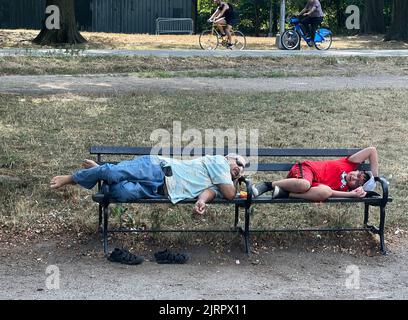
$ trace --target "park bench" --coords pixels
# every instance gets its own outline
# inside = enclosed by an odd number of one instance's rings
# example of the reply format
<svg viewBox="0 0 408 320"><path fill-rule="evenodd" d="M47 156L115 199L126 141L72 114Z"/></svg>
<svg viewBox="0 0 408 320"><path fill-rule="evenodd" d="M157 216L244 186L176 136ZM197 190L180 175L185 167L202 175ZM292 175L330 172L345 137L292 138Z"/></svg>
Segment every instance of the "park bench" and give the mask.
<svg viewBox="0 0 408 320"><path fill-rule="evenodd" d="M376 194L363 199L351 198L330 198L324 203L347 203L364 205L364 215L363 226L354 228L316 228L291 230L287 229L277 229L259 230L251 229L250 221L253 206L265 204L292 204L311 203L310 201L299 199L272 199L270 192L254 199L252 195L252 181L247 178L242 178L239 183L246 188L247 198L236 197L233 201L218 198L213 201L214 204L235 206L233 227L228 230L163 230L129 229L122 226L115 229L109 229L109 205L117 202L109 198L109 186L98 183L98 192L93 195L93 200L99 204L99 225L103 238L104 253L108 255L108 234L119 232L227 232L240 233L243 237L246 254L250 252L250 233L275 232L369 232L380 236L380 249L382 254L386 253L384 238L385 220L385 210L387 203L393 200L388 194L388 183L383 176L376 179L382 190L382 195ZM256 164L252 163L247 172L254 171L262 173L288 172L294 164L301 160L315 158L319 159L328 158L337 158L350 156L357 152L361 149L262 149L254 150L234 150L243 156L250 157L257 155L258 159L266 159ZM151 154L151 147L114 147L92 146L89 154L96 155L98 164L106 163L102 158L108 156L139 156ZM380 221L378 226L368 225L370 206L379 208ZM226 155L232 151L225 149L202 149L199 155ZM131 203L150 204L162 204L171 203L166 197L159 199L140 199ZM153 154L164 155L170 157L181 154L185 155L184 150L170 148ZM190 199L178 203L193 205L197 200ZM370 170L370 165L365 163L360 166L359 170ZM243 212L243 224L240 224L240 212ZM284 160L274 162L271 160L282 159ZM190 150L190 155L197 150ZM197 151L193 154L197 157ZM288 159L294 160L288 163Z"/></svg>

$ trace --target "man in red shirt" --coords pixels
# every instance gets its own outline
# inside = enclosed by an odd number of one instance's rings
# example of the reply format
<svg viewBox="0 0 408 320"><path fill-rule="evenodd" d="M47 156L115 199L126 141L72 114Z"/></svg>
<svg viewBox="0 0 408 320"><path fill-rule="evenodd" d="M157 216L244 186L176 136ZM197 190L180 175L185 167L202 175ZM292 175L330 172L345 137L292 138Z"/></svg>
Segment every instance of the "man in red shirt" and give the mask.
<svg viewBox="0 0 408 320"><path fill-rule="evenodd" d="M272 189L272 197L276 199L289 197L294 198L299 198L319 202L324 201L331 197L344 198L364 198L369 191L373 191L375 187L375 177L378 177L378 154L375 147L369 147L347 158L342 158L337 160L321 161L305 161L292 167L286 179L273 182L266 182L258 184L253 187L254 198ZM370 161L371 172L357 171L358 166L366 160Z"/></svg>

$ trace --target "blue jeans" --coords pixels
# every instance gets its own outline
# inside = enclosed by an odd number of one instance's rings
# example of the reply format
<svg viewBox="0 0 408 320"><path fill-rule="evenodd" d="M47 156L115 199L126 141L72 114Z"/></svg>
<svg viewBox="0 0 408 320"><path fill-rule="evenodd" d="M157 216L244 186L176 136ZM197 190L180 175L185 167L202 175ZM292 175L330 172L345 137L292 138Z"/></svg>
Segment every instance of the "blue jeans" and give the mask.
<svg viewBox="0 0 408 320"><path fill-rule="evenodd" d="M78 171L73 174L73 178L74 182L87 189L92 189L100 179L110 186L110 197L120 202L127 202L140 199L153 198L162 198L163 196L158 193L159 187L163 186L165 176L163 172L160 160L154 156L143 156L130 160L121 162L117 164L106 164L92 168Z"/></svg>

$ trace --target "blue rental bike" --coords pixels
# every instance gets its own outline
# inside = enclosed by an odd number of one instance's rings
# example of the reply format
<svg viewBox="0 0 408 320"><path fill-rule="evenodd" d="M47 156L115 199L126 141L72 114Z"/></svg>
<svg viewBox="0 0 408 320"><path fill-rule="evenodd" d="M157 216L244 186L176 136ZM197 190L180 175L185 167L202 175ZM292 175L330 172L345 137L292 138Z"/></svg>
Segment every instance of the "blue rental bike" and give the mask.
<svg viewBox="0 0 408 320"><path fill-rule="evenodd" d="M301 26L300 18L296 16L289 18L289 22L290 28L286 30L283 34L281 38L282 46L287 50L294 50L300 47L302 37L311 47L311 38L306 35ZM332 45L332 33L330 29L324 28L319 28L316 32L314 40L314 45L316 49L324 51L330 49Z"/></svg>

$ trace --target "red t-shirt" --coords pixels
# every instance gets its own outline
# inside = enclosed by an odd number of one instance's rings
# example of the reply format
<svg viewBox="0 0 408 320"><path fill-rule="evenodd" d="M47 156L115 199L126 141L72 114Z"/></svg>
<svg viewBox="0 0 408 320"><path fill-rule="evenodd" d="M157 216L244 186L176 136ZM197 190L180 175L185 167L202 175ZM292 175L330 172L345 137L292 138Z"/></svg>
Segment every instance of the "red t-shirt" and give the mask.
<svg viewBox="0 0 408 320"><path fill-rule="evenodd" d="M354 163L349 161L348 158L343 158L338 160L318 161L306 161L302 163L302 165L310 167L313 172L315 177L313 186L318 186L316 185L323 184L329 186L331 189L339 191L349 191L349 186L347 185L346 176L352 171L357 170L359 164Z"/></svg>

